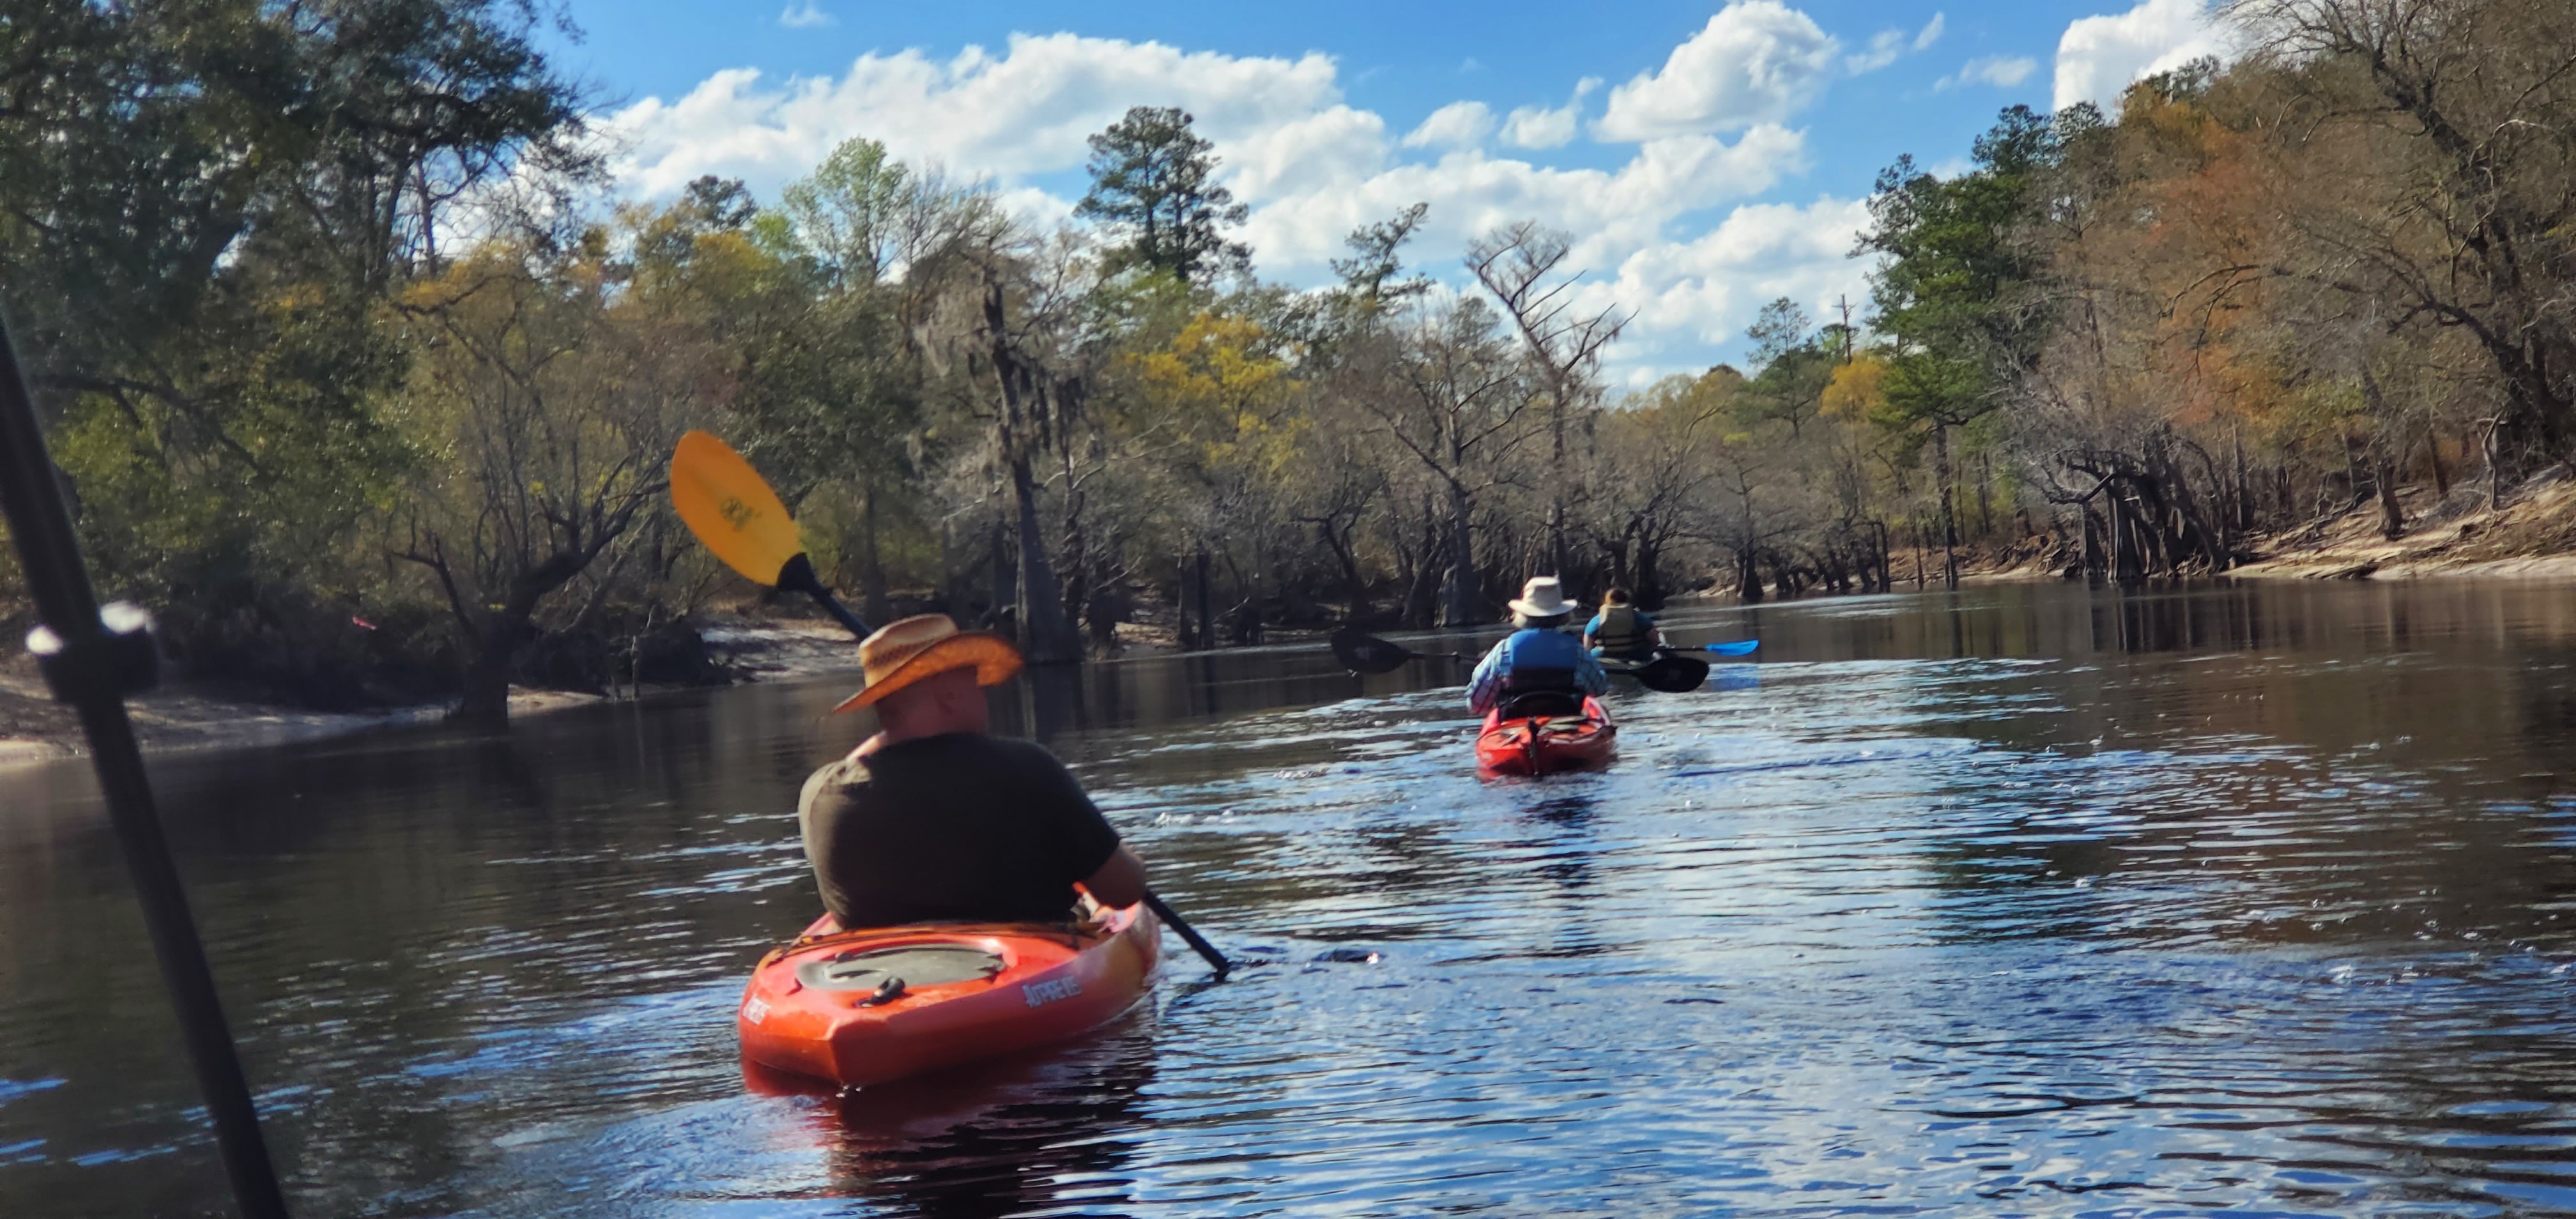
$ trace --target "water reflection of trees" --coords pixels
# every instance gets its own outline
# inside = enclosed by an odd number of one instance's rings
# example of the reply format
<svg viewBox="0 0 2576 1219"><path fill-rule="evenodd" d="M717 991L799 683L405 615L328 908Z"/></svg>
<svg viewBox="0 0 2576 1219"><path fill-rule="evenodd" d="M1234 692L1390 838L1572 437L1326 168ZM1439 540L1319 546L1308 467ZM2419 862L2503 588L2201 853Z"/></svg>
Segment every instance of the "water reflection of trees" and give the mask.
<svg viewBox="0 0 2576 1219"><path fill-rule="evenodd" d="M2092 1070L2156 1083L2126 1122L2167 1141L2195 1130L2226 1132L2212 1172L2335 1209L2362 1200L2467 1211L2569 1203L2563 1097L2570 1070L2556 970L2576 942L2561 916L2576 890L2576 805L2566 797L2576 697L2556 652L2576 637L2567 590L2466 586L2257 586L2076 598L2046 588L1965 596L1937 622L1828 623L1805 645L1834 656L1838 631L1897 656L1939 656L1944 639L1965 639L1952 655L2045 663L1917 667L1903 696L1903 731L1986 746L1933 772L1896 813L1902 841L1934 888L1927 927L1941 944L1971 949L1999 975L2031 978L2030 1006L1976 1017L1993 1030L1991 1075L2026 1093L2029 1077ZM2028 1056L2071 1022L2137 1021L2113 1053ZM2249 950L2242 967L2214 976L2208 952ZM2283 1183L2282 1167L2328 1171L2319 1183ZM2159 952L2093 954L2101 945Z"/></svg>
<svg viewBox="0 0 2576 1219"><path fill-rule="evenodd" d="M2566 613L2566 588L2476 581L2380 582L2218 581L2192 585L2162 585L2092 591L2056 584L2003 584L1918 598L1871 598L1771 607L1731 615L1729 632L1760 635L1764 660L1939 659L1965 657L2058 658L2174 652L2299 652L2358 656L2422 650L2450 652L2576 645L2576 616Z"/></svg>
<svg viewBox="0 0 2576 1219"><path fill-rule="evenodd" d="M2576 706L2561 670L2529 664L2535 644L2576 638L2562 591L2433 586L2400 588L2224 587L2204 592L2094 598L2084 609L2093 648L2041 644L2059 663L2006 672L1948 675L1916 692L1914 732L1982 740L2009 752L2010 764L1968 767L1944 778L1934 793L1946 806L1980 811L1965 825L1935 837L1929 860L1940 885L1998 899L1949 907L1973 934L2048 935L2091 924L2128 938L2363 944L2409 940L2421 933L2563 944L2569 935L2552 907L2576 886L2576 837L2558 832L2547 811L2576 748ZM1989 639L2044 641L2053 631L2050 597L2006 596L1958 611ZM2038 891L2059 895L2037 905L2005 898Z"/></svg>
<svg viewBox="0 0 2576 1219"><path fill-rule="evenodd" d="M756 945L793 931L811 894L778 908L756 874L793 854L703 850L733 810L777 810L780 842L791 843L793 789L760 758L708 751L709 721L683 704L643 717L627 709L541 718L494 737L415 731L263 751L171 758L156 766L163 806L255 1086L274 1099L271 1132L298 1193L350 1214L457 1187L460 1173L491 1158L492 1136L592 1102L609 1080L630 1092L675 1086L649 1059L620 1059L565 1033L642 998L725 981L747 968ZM68 867L87 879L51 894L41 918L11 916L7 943L29 955L0 1008L0 1027L46 1026L43 1072L67 1078L58 1113L18 1108L73 1154L187 1141L189 1092L147 954L99 951L133 923L130 898L94 824L68 836L57 852L0 857L0 891L21 892L26 873ZM180 1213L207 1173L88 1175L80 1193L116 1198L119 1213ZM722 998L686 1018L713 1026L723 1018ZM613 1046L647 1056L658 1043ZM55 928L43 943L19 931ZM100 1110L129 1115L103 1127Z"/></svg>

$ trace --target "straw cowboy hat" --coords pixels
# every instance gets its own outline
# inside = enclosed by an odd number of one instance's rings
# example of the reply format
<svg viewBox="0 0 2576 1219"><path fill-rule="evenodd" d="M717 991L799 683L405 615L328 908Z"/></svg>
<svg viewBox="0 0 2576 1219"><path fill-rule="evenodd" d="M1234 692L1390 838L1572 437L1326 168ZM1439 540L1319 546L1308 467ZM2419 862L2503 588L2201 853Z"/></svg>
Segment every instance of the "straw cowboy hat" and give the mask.
<svg viewBox="0 0 2576 1219"><path fill-rule="evenodd" d="M1571 614L1578 606L1565 598L1560 580L1552 576L1531 578L1524 586L1521 598L1509 602L1509 608L1517 614L1533 618L1543 618Z"/></svg>
<svg viewBox="0 0 2576 1219"><path fill-rule="evenodd" d="M990 632L962 632L946 615L930 614L896 620L867 637L859 647L865 683L864 688L832 709L835 714L872 704L919 680L948 670L974 667L978 686L992 686L1007 680L1022 668L1022 658L1011 641Z"/></svg>

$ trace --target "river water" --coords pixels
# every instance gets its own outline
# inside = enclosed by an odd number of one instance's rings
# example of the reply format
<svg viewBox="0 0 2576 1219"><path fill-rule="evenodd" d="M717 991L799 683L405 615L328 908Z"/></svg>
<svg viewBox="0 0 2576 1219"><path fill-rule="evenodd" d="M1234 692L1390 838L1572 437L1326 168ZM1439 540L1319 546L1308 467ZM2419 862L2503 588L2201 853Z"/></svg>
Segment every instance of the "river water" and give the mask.
<svg viewBox="0 0 2576 1219"><path fill-rule="evenodd" d="M1254 966L1215 986L1175 939L1152 1004L1082 1043L959 1076L831 1097L747 1088L731 1013L754 958L814 912L790 811L804 774L857 741L859 722L821 718L840 682L730 689L531 719L491 739L420 730L160 761L158 787L292 1195L304 1216L1303 1214L2524 1214L2576 1210L2576 588L2463 583L2232 586L2122 593L2023 585L1674 615L1681 639L1762 638L1761 656L1688 695L1619 694L1622 755L1607 772L1526 782L1477 778L1454 665L1358 680L1316 646L1113 664L1000 692L1003 721L1068 759L1199 928ZM81 767L0 778L0 1215L225 1214L224 1189L120 863Z"/></svg>

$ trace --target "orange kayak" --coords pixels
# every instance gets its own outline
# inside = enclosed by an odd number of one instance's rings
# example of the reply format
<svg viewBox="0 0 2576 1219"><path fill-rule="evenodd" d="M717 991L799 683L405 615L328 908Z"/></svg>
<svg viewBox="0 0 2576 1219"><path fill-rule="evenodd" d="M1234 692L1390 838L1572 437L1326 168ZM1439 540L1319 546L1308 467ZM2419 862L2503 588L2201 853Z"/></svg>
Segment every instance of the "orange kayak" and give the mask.
<svg viewBox="0 0 2576 1219"><path fill-rule="evenodd" d="M1616 728L1604 707L1595 698L1585 697L1579 714L1531 716L1503 719L1500 710L1488 714L1475 747L1480 768L1493 773L1532 775L1585 768L1606 763L1615 751Z"/></svg>
<svg viewBox="0 0 2576 1219"><path fill-rule="evenodd" d="M736 1014L743 1055L762 1066L854 1086L872 1085L1072 1037L1122 1016L1146 995L1159 954L1159 922L1142 905L1109 911L1095 924L938 924L841 931L827 914L796 941L771 951L756 968Z"/></svg>

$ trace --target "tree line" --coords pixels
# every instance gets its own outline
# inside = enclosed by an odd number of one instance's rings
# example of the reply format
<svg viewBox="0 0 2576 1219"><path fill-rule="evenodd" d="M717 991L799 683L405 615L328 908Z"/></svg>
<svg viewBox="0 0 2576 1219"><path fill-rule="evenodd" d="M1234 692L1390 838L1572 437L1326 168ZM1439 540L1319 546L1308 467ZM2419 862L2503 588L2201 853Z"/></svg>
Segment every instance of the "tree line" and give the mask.
<svg viewBox="0 0 2576 1219"><path fill-rule="evenodd" d="M607 205L582 96L533 49L537 9L479 0L345 0L328 6L54 4L0 32L0 275L102 583L162 610L169 647L195 671L330 705L456 694L466 715L498 717L512 680L580 687L712 677L691 616L744 594L670 516L663 467L679 433L704 426L745 451L796 509L825 577L856 591L870 620L931 607L1012 632L1040 663L1108 653L1140 622L1193 649L1256 642L1280 627L1485 624L1526 574L1556 571L1587 596L1626 583L1648 603L1709 588L1747 598L1955 583L1962 565L2016 558L2117 579L2226 570L2260 537L2366 509L2390 531L2491 504L2516 478L2570 456L2575 14L2539 0L2248 0L2226 10L2256 50L2144 80L2105 112L2009 110L1949 177L1901 160L1879 178L1857 256L1875 260L1870 300L1770 304L1750 329L1748 361L1614 393L1602 372L1631 314L1583 305L1573 239L1532 221L1503 225L1454 252L1418 251L1422 204L1355 231L1319 289L1259 280L1213 150L1182 110L1141 104L1091 139L1090 191L1060 227L1010 216L992 193L853 138L771 200L709 177L668 203ZM2412 522L2398 488L2420 479L2437 492Z"/></svg>

